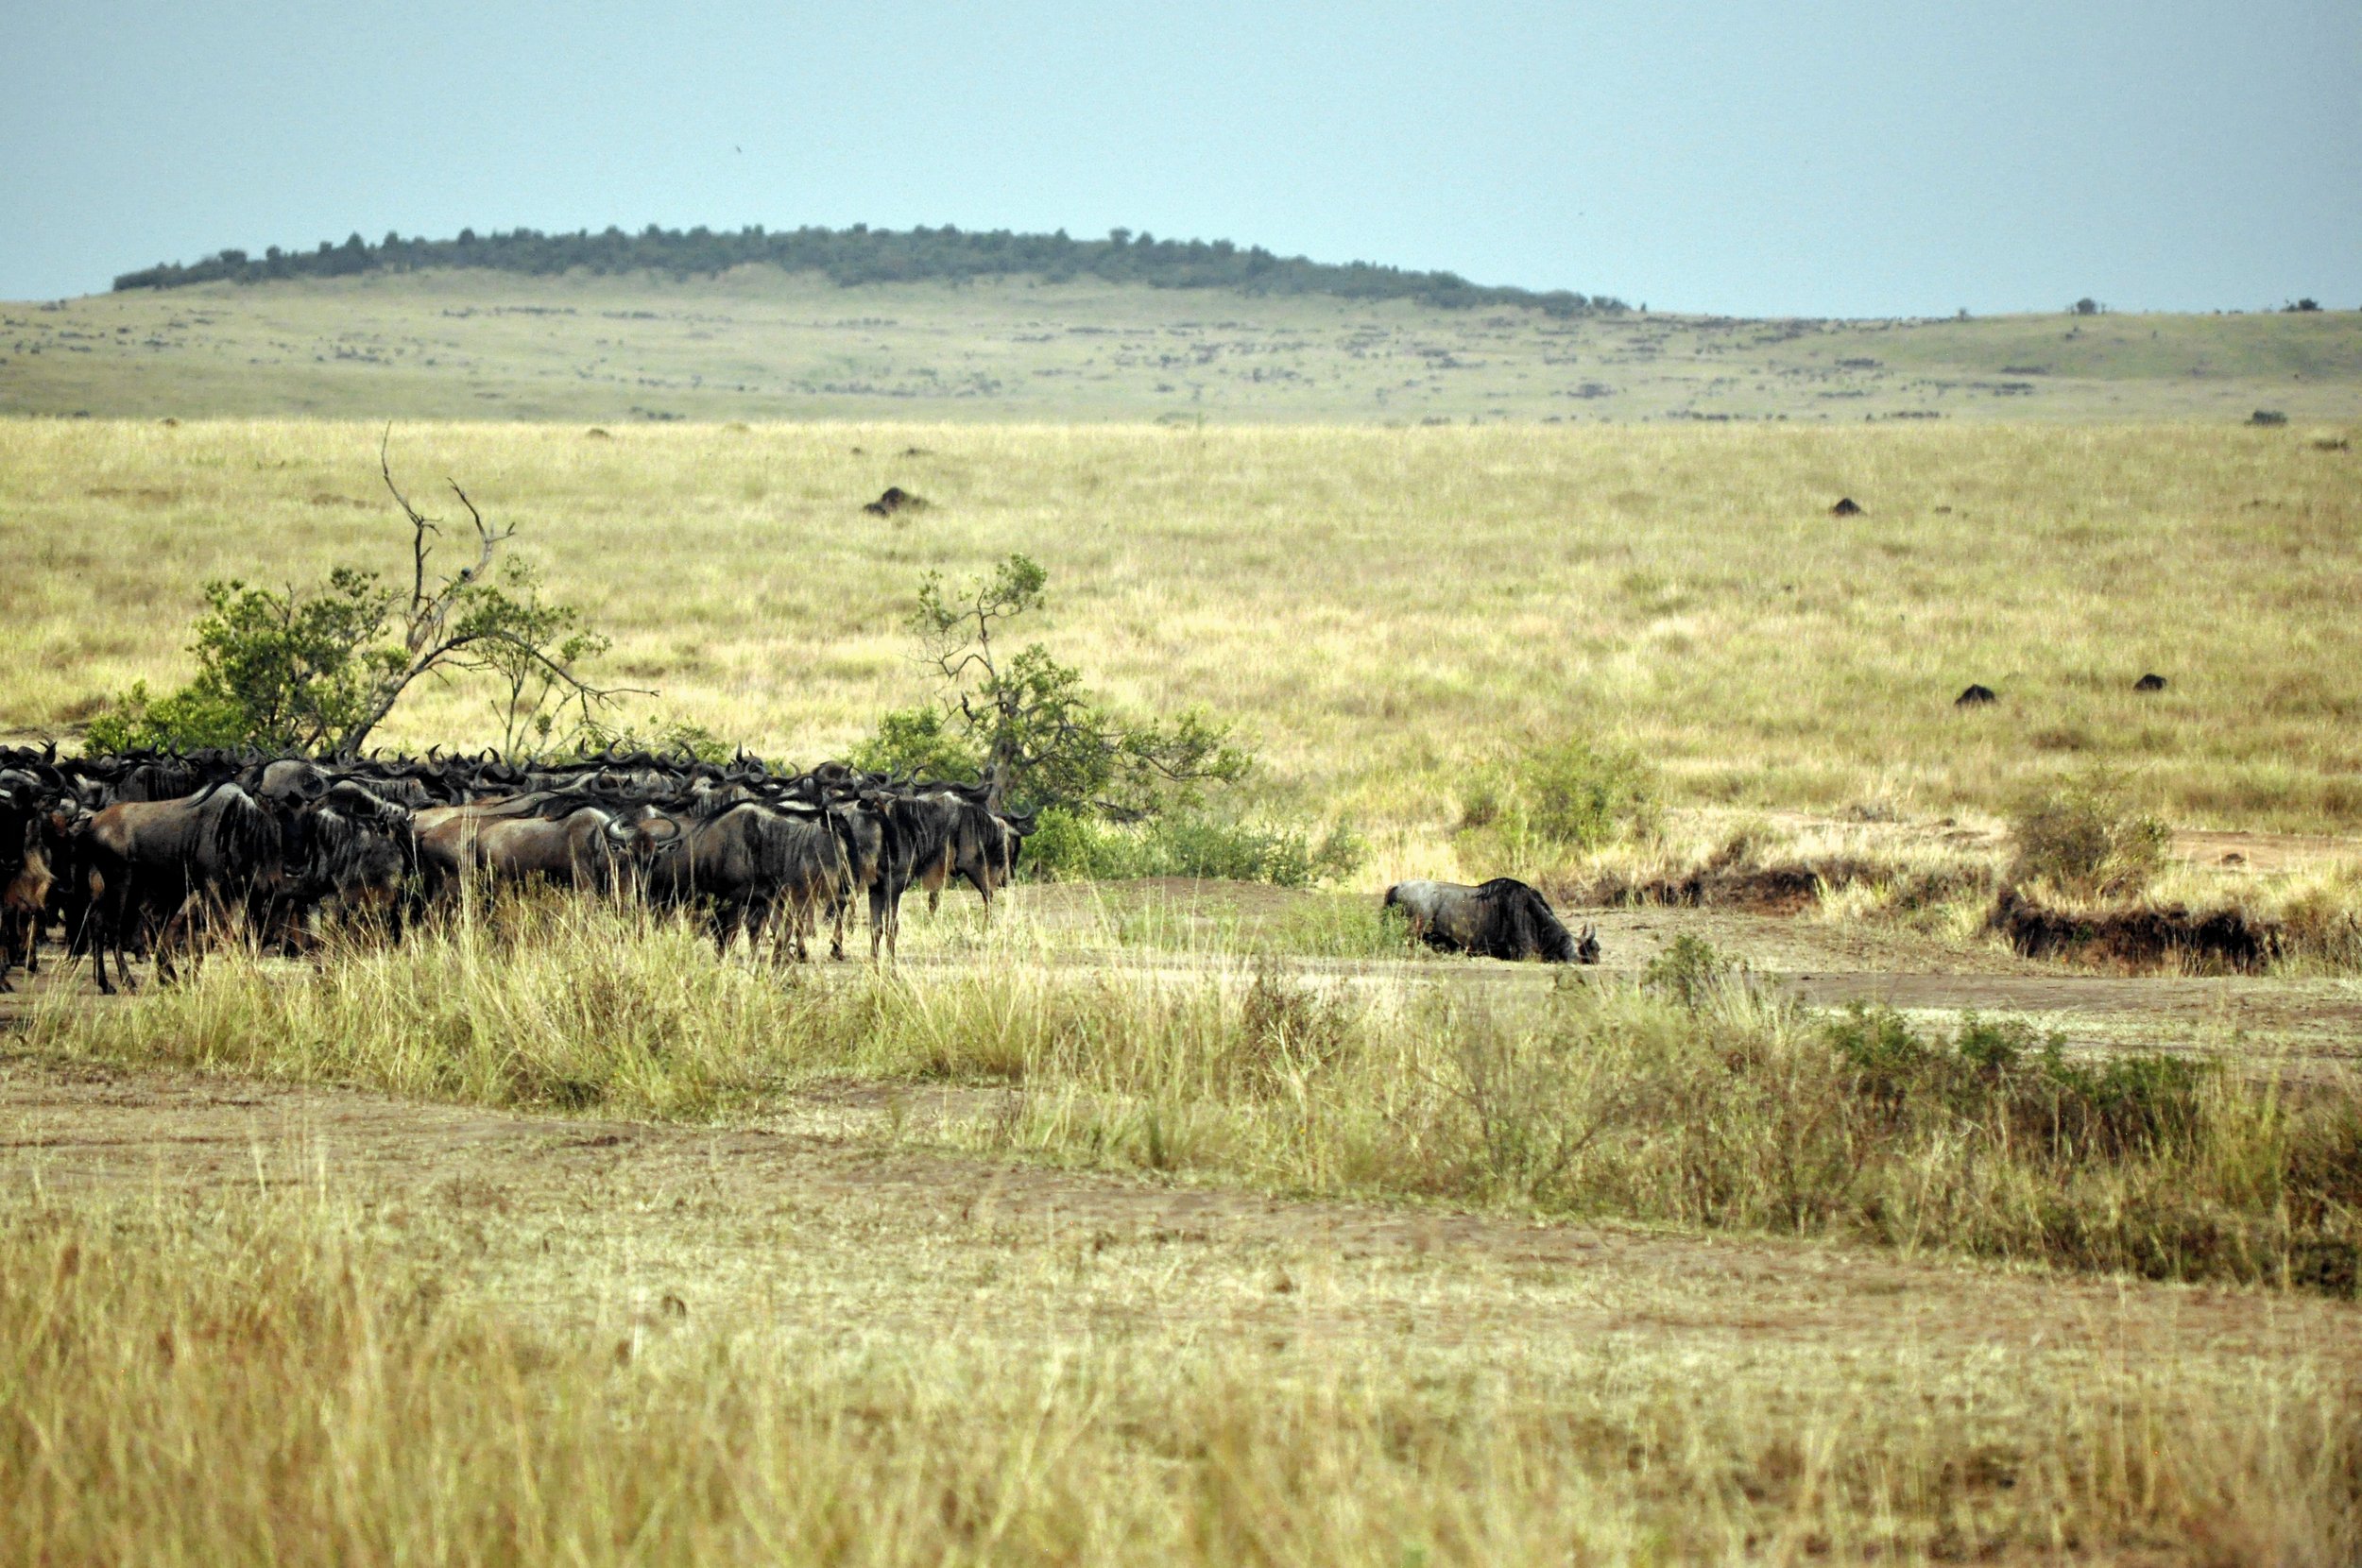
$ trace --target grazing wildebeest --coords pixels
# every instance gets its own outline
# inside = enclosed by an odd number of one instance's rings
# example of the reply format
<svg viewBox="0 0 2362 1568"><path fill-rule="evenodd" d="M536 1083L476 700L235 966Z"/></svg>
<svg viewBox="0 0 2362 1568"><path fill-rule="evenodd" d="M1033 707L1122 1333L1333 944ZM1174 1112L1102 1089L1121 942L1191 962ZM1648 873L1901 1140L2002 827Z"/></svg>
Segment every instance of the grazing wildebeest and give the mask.
<svg viewBox="0 0 2362 1568"><path fill-rule="evenodd" d="M2168 684L2165 678L2153 673L2146 673L2134 683L2133 690L2140 693L2151 693L2166 690Z"/></svg>
<svg viewBox="0 0 2362 1568"><path fill-rule="evenodd" d="M1514 961L1534 958L1552 963L1597 963L1600 951L1594 928L1586 925L1579 939L1569 933L1540 894L1522 881L1501 877L1476 887L1427 880L1405 881L1388 889L1382 907L1404 910L1413 933L1433 948Z"/></svg>
<svg viewBox="0 0 2362 1568"><path fill-rule="evenodd" d="M1994 690L1980 684L1970 684L1955 700L1955 707L1967 707L1990 705L1997 702L1997 695Z"/></svg>

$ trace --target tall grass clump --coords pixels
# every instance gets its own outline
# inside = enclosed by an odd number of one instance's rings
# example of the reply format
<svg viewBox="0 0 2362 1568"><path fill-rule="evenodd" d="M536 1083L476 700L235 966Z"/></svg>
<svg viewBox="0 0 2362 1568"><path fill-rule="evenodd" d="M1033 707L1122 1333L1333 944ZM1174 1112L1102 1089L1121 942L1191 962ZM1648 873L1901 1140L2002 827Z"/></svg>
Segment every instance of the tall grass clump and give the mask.
<svg viewBox="0 0 2362 1568"><path fill-rule="evenodd" d="M2349 1561L2362 1530L2353 1400L2326 1356L2186 1364L2140 1355L1963 1361L1908 1348L1863 1366L1839 1351L1699 1376L1689 1357L1627 1344L1460 1368L1445 1375L1391 1337L1381 1351L1344 1337L1285 1357L1221 1337L1136 1344L1120 1337L1046 1355L957 1335L866 1336L849 1345L796 1325L696 1315L650 1330L606 1318L558 1324L505 1309L470 1288L464 1260L391 1240L331 1201L275 1197L192 1203L9 1201L0 1210L0 1537L21 1561L704 1563L727 1561L1167 1564L1734 1560L1803 1555L1881 1560L2156 1550L2159 1561L2200 1539L2232 1561Z"/></svg>

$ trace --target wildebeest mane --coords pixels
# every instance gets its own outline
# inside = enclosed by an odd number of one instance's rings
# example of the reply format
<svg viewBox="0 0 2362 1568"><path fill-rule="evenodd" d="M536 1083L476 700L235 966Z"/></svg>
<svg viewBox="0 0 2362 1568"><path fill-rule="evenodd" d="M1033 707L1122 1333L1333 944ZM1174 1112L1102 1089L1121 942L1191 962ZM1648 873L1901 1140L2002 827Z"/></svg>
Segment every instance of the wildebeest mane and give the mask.
<svg viewBox="0 0 2362 1568"><path fill-rule="evenodd" d="M1532 951L1553 963L1575 963L1575 945L1569 932L1534 888L1514 878L1499 878L1478 886L1477 896L1493 907L1494 916L1485 927L1502 950L1486 955L1517 959Z"/></svg>

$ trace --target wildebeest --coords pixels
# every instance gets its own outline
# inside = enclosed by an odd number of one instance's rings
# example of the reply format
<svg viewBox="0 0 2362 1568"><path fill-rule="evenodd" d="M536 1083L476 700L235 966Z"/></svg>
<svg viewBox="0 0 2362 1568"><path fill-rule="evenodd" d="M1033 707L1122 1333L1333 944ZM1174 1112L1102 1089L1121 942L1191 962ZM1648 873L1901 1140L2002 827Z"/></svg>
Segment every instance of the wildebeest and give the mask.
<svg viewBox="0 0 2362 1568"><path fill-rule="evenodd" d="M0 992L11 989L6 975L12 966L35 972L39 941L55 878L49 853L50 818L38 800L13 795L0 798Z"/></svg>
<svg viewBox="0 0 2362 1568"><path fill-rule="evenodd" d="M1970 684L1955 700L1955 707L1967 707L1990 705L1997 701L1996 693L1981 684Z"/></svg>
<svg viewBox="0 0 2362 1568"><path fill-rule="evenodd" d="M284 871L282 826L265 808L235 784L218 784L179 800L118 802L94 815L87 835L89 874L94 903L90 917L94 969L101 991L112 992L104 963L111 948L120 977L128 985L128 951L145 921L163 919L155 948L160 979L171 978L175 946L196 927L228 916L262 914L261 905L279 893Z"/></svg>
<svg viewBox="0 0 2362 1568"><path fill-rule="evenodd" d="M283 895L283 913L292 926L308 909L326 902L344 912L369 914L385 920L390 936L401 937L405 910L419 869L418 842L411 810L350 779L337 779L291 814L285 855L294 869Z"/></svg>
<svg viewBox="0 0 2362 1568"><path fill-rule="evenodd" d="M722 800L714 809L674 811L644 806L609 823L608 840L629 863L635 881L653 904L704 909L719 951L726 953L741 930L755 948L775 920L779 923L775 957L808 958L808 939L819 911L834 906L848 891L851 870L843 841L828 809Z"/></svg>
<svg viewBox="0 0 2362 1568"><path fill-rule="evenodd" d="M2151 693L2166 690L2168 684L2165 677L2153 673L2148 673L2140 677L2133 685L2133 690L2140 693Z"/></svg>
<svg viewBox="0 0 2362 1568"><path fill-rule="evenodd" d="M1405 911L1413 934L1433 948L1513 961L1535 958L1550 963L1597 963L1600 953L1594 928L1586 925L1579 937L1570 934L1543 896L1531 886L1513 878L1499 877L1476 887L1421 879L1398 883L1388 889L1381 907Z"/></svg>
<svg viewBox="0 0 2362 1568"><path fill-rule="evenodd" d="M466 805L431 808L412 814L424 897L433 900L452 894L471 874L483 873L495 881L544 880L603 894L615 886L616 853L608 835L616 810L579 795L541 791L536 793Z"/></svg>
<svg viewBox="0 0 2362 1568"><path fill-rule="evenodd" d="M1859 515L1865 510L1849 497L1843 497L1830 508L1831 515L1839 517L1850 517Z"/></svg>

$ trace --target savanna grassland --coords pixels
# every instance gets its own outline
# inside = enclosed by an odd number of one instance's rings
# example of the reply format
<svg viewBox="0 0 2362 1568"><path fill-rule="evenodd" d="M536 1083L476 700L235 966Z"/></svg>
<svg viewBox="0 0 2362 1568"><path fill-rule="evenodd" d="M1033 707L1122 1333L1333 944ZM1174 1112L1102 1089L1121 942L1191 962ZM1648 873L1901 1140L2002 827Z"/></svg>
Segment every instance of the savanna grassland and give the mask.
<svg viewBox="0 0 2362 1568"><path fill-rule="evenodd" d="M2362 1553L2362 340L2350 315L1840 324L1464 313L1078 285L849 288L749 272L705 283L453 275L128 294L0 312L0 409L100 417L0 418L0 727L64 741L130 682L177 683L206 579L314 583L336 563L407 568L377 448L430 512L454 478L614 645L596 664L643 734L676 719L807 766L931 693L904 623L919 583L1028 553L1050 571L1036 636L1121 707L1235 720L1259 762L1224 813L1358 832L1367 858L1328 888L1070 882L908 915L902 963L775 971L642 910L541 896L476 902L396 948L337 931L300 963L230 949L184 982L99 1003L57 962L8 1004L0 1070L0 1537L29 1560L1617 1563L1942 1560L2341 1564ZM2256 973L2108 973L2016 951L1986 929L2022 798L2103 771L2173 831L2142 907L2213 900L2285 921L2295 946ZM1370 895L1399 876L1531 874L1600 926L1606 963L1579 977L1410 951ZM1648 759L1663 812L1584 854L1515 843L1481 803L1522 758L1583 736ZM499 734L485 693L454 684L414 691L381 739L479 746ZM891 484L929 503L885 520L859 509Z"/></svg>
<svg viewBox="0 0 2362 1568"><path fill-rule="evenodd" d="M1623 738L1661 765L1674 804L1997 812L2029 782L2101 762L2131 772L2141 799L2181 826L2339 832L2362 820L2352 672L2362 668L2362 462L2337 428L2077 427L1412 429L741 424L636 427L398 425L391 452L411 490L455 477L616 644L601 673L659 693L638 711L673 715L804 764L851 745L884 709L928 696L902 622L926 571L960 578L1020 550L1049 569L1052 600L1036 634L1122 704L1152 710L1200 704L1258 739L1265 802L1354 820L1426 855L1456 821L1469 767L1580 731ZM15 655L0 686L0 721L20 733L65 733L132 680L173 681L205 579L315 580L337 561L400 568L405 538L375 471L380 427L305 421L17 421L0 425L0 525L12 567L0 607ZM422 692L384 735L389 743L483 742L491 718L479 694L456 686ZM928 510L882 521L859 508L891 483L926 496ZM1971 681L2002 695L1982 712L1951 706ZM2155 697L2130 690L2150 670L2171 682Z"/></svg>

